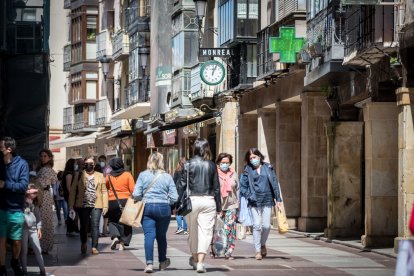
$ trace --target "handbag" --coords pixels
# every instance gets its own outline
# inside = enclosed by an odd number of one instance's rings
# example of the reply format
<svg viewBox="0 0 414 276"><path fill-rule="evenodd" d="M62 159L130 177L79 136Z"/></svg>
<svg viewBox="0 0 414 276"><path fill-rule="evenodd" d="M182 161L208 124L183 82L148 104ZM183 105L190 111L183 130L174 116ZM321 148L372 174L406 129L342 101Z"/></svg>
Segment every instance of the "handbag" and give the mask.
<svg viewBox="0 0 414 276"><path fill-rule="evenodd" d="M135 202L134 198L129 197L124 207L123 208L111 181L111 177L109 175L109 182L117 201L119 207L122 213L120 218L119 223L133 227L140 227L145 205L145 202L141 200L142 201ZM150 189L162 173L159 173L152 181L148 187L144 190L143 195Z"/></svg>
<svg viewBox="0 0 414 276"><path fill-rule="evenodd" d="M284 234L288 232L289 228L289 227L284 206L282 194L281 189L279 181L278 183L280 195L282 199L282 202L280 202L280 206L278 209L276 202L275 210L278 228L278 231L280 234Z"/></svg>
<svg viewBox="0 0 414 276"><path fill-rule="evenodd" d="M216 217L214 226L213 230L213 234L211 246L212 252L214 257L224 257L226 249L227 241L227 236L225 231L225 227L223 219L219 217Z"/></svg>
<svg viewBox="0 0 414 276"><path fill-rule="evenodd" d="M185 195L183 195L182 199L177 209L177 214L181 216L185 216L189 214L192 210L192 205L189 192L189 174L190 164L188 161L187 166L187 184L186 191Z"/></svg>

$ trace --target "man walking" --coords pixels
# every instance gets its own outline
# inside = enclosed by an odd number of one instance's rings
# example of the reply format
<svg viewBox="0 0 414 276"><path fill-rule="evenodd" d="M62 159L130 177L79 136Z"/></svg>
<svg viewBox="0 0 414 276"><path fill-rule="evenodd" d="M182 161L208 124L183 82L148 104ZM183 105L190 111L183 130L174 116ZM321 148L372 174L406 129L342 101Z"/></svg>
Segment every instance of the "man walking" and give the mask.
<svg viewBox="0 0 414 276"><path fill-rule="evenodd" d="M24 275L19 261L21 249L21 243L23 231L24 217L24 211L25 193L27 189L29 180L29 168L28 163L19 156L15 154L16 147L16 143L14 139L10 137L0 138L0 163L4 163L0 168L3 167L3 171L0 175L0 276L7 275L5 263L6 255L6 243L7 239L11 240L12 248L12 252L11 267L16 275ZM4 180L1 180L2 173L4 176Z"/></svg>

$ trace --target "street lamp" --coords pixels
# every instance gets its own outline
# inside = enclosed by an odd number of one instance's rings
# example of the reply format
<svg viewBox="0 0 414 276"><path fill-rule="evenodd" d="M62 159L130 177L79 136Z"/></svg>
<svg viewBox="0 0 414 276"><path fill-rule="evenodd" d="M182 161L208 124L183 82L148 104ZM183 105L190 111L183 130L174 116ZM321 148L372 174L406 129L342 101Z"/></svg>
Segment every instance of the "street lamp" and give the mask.
<svg viewBox="0 0 414 276"><path fill-rule="evenodd" d="M196 14L198 21L198 25L199 31L198 29L199 35L199 48L201 47L202 33L202 21L205 15L206 10L207 0L194 0L195 5L196 9Z"/></svg>
<svg viewBox="0 0 414 276"><path fill-rule="evenodd" d="M148 48L140 48L138 52L139 57L142 70L143 88L143 94L142 96L144 101L147 101L148 98L147 93L147 83L148 77L146 73L146 68L148 64L149 50Z"/></svg>
<svg viewBox="0 0 414 276"><path fill-rule="evenodd" d="M104 55L100 60L100 62L102 65L102 72L104 76L104 79L106 82L107 78L107 77L109 70L110 59Z"/></svg>

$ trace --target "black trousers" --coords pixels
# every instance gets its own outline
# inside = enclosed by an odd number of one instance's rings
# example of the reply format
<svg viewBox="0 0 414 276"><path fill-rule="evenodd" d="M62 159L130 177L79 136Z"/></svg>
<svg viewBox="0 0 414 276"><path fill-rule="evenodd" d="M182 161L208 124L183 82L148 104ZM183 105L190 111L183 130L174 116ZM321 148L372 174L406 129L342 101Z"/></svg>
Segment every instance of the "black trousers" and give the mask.
<svg viewBox="0 0 414 276"><path fill-rule="evenodd" d="M113 200L109 201L108 215L109 227L109 231L111 238L111 239L118 238L120 242L121 242L126 246L128 246L131 240L132 236L132 227L130 226L119 223L119 219L120 219L122 213L119 207L117 200ZM120 199L120 204L124 207L127 201L127 199Z"/></svg>

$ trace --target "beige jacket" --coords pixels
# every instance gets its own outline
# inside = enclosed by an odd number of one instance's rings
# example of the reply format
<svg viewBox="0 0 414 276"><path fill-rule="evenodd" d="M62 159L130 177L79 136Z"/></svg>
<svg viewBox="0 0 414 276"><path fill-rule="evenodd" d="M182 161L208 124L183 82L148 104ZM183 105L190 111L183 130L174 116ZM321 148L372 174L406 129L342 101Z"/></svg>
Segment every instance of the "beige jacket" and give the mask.
<svg viewBox="0 0 414 276"><path fill-rule="evenodd" d="M69 209L74 207L81 208L83 204L83 199L85 188L85 176L86 172L83 171L81 176L79 177L78 173L75 174L74 177L69 195L69 200L68 204ZM105 180L102 173L94 172L95 185L96 191L96 195L95 208L108 208L108 194Z"/></svg>

